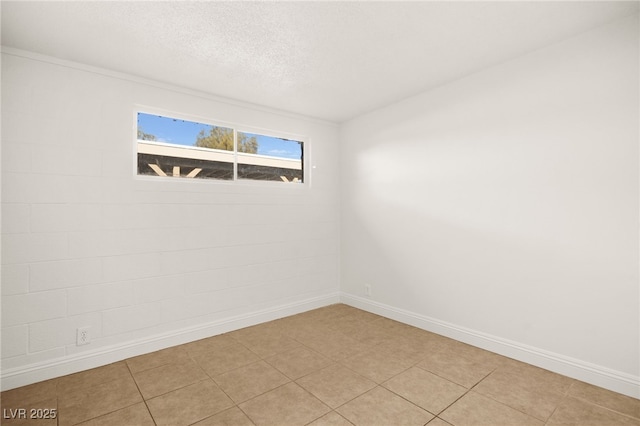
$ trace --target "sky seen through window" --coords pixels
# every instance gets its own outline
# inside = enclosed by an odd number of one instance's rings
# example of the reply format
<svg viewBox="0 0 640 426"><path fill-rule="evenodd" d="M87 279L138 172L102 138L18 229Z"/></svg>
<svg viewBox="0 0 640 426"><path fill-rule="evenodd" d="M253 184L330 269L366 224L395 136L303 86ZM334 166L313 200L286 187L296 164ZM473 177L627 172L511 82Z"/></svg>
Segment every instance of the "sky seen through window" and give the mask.
<svg viewBox="0 0 640 426"><path fill-rule="evenodd" d="M166 143L185 146L194 146L200 132L204 130L204 134L209 134L210 129L215 126L207 124L143 113L138 113L138 130L154 136L156 141ZM257 154L281 158L294 159L302 159L302 143L297 141L293 141L275 137L243 132L249 137L255 137L258 143L258 147Z"/></svg>

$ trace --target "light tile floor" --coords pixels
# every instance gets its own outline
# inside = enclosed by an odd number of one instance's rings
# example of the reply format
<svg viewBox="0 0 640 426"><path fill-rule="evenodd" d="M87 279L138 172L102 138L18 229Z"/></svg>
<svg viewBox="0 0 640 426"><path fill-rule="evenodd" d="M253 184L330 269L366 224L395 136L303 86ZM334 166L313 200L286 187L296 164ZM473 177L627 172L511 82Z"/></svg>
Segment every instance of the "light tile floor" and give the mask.
<svg viewBox="0 0 640 426"><path fill-rule="evenodd" d="M426 425L434 426L459 425L640 425L640 401L556 374L342 304L337 304L297 315L129 359L102 367L3 392L1 396L2 424L11 425L192 425ZM18 409L57 409L56 419L38 420L12 418Z"/></svg>

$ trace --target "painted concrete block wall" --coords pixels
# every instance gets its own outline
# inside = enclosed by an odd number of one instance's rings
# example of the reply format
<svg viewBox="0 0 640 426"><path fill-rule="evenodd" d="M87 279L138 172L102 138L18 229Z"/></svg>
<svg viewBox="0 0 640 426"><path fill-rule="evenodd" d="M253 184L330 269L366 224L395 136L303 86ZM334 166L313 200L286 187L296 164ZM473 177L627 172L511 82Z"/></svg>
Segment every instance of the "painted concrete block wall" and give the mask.
<svg viewBox="0 0 640 426"><path fill-rule="evenodd" d="M342 290L346 297L364 307L414 319L435 329L511 355L538 354L529 361L556 359L564 373L576 376L591 369L604 377L622 384L617 390L640 394L638 222L639 214L639 68L638 19L637 15L581 35L352 120L341 128L343 160L342 229ZM371 298L366 298L364 285L371 286Z"/></svg>
<svg viewBox="0 0 640 426"><path fill-rule="evenodd" d="M305 304L325 304L337 297L339 286L339 207L336 125L233 102L228 102L185 90L23 52L4 50L2 57L2 366L3 387L21 385L28 372L33 381L83 368L206 334L215 330L206 326L245 317L248 324L259 312L268 312L261 319L294 311ZM141 105L178 113L308 137L305 153L309 158L310 182L307 186L279 184L264 185L144 178L134 176L135 105ZM91 326L91 345L75 346L77 327Z"/></svg>

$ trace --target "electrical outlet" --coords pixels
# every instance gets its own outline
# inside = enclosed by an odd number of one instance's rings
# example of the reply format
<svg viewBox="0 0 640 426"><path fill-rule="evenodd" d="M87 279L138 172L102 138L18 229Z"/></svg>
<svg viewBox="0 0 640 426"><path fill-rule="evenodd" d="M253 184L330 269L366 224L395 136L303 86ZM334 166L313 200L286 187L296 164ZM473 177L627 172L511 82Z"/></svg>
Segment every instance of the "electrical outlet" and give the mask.
<svg viewBox="0 0 640 426"><path fill-rule="evenodd" d="M364 286L364 288L365 296L370 297L371 297L371 286L368 284Z"/></svg>
<svg viewBox="0 0 640 426"><path fill-rule="evenodd" d="M86 345L90 343L90 328L92 328L88 326L86 327L82 327L77 329L77 335L76 344L77 346Z"/></svg>

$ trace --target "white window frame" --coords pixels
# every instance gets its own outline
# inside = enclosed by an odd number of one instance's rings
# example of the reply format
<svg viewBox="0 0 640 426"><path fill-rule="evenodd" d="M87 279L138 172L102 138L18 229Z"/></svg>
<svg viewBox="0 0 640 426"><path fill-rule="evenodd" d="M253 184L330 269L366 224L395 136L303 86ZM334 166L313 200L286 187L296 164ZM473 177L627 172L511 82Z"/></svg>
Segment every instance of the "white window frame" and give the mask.
<svg viewBox="0 0 640 426"><path fill-rule="evenodd" d="M269 186L293 188L309 187L311 177L310 168L310 145L309 138L302 135L251 126L239 123L211 119L203 116L193 115L144 106L136 105L133 111L133 168L134 177L139 180L182 182L205 184L220 184L248 186ZM234 150L229 152L233 157L233 179L218 179L214 178L200 179L177 179L172 176L158 176L138 174L138 163L139 143L137 138L138 124L138 113L161 116L174 119L195 122L207 125L234 129ZM302 181L294 184L285 184L286 182L238 178L238 164L237 137L238 132L254 134L270 137L287 139L302 143ZM224 155L216 150L158 142L151 142L161 150L184 149L194 152L194 158L208 159L206 157L212 155ZM266 156L258 154L246 154L258 161ZM278 157L268 157L276 160ZM205 153L198 156L198 152Z"/></svg>

